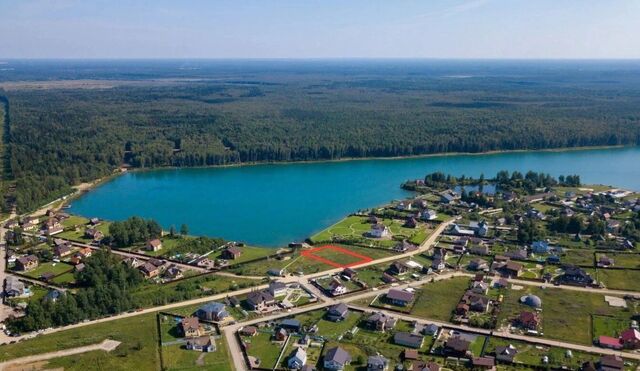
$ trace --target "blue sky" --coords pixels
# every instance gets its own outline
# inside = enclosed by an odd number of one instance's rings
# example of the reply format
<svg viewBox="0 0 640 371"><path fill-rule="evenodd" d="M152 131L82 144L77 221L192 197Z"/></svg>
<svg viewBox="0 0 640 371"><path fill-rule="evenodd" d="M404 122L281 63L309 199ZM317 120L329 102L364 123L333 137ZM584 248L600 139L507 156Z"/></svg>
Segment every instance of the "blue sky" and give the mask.
<svg viewBox="0 0 640 371"><path fill-rule="evenodd" d="M390 0L386 1L364 0L255 1L143 0L0 0L0 58L354 58L640 58L640 0L421 0Z"/></svg>

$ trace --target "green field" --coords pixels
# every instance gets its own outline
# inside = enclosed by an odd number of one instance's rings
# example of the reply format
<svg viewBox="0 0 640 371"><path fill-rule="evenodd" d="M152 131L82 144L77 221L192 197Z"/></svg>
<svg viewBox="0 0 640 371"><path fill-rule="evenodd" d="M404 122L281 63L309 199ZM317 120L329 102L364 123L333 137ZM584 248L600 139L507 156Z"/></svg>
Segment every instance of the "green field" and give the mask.
<svg viewBox="0 0 640 371"><path fill-rule="evenodd" d="M578 369L585 361L597 361L599 356L587 353L576 351L572 351L572 358L566 356L566 349L554 347L546 347L536 346L523 342L492 337L488 342L485 350L485 354L493 354L497 346L506 346L510 344L514 346L518 350L518 354L514 358L515 362L521 363L525 365L536 367L545 367L542 361L543 356L547 356L549 360L548 366L555 367L567 366L571 369Z"/></svg>
<svg viewBox="0 0 640 371"><path fill-rule="evenodd" d="M368 222L367 216L349 216L324 230L312 236L310 239L314 244L330 242L335 238L353 243L369 245L381 247L390 248L396 245L398 241L391 239L376 239L366 237L366 233L370 230L372 224ZM391 234L397 238L404 238L415 244L421 244L428 236L432 231L427 229L425 225L419 223L417 228L407 228L403 227L404 221L397 219L386 219L380 219L383 224L389 227Z"/></svg>
<svg viewBox="0 0 640 371"><path fill-rule="evenodd" d="M630 324L630 320L613 317L594 315L592 316L593 336L595 341L599 336L603 336L619 337L620 333L624 330L629 328Z"/></svg>
<svg viewBox="0 0 640 371"><path fill-rule="evenodd" d="M247 353L251 356L253 356L260 360L260 368L272 368L276 366L276 362L281 351L283 344L271 341L272 334L260 332L258 335L251 337L243 337L243 341L248 344L248 348Z"/></svg>
<svg viewBox="0 0 640 371"><path fill-rule="evenodd" d="M427 319L431 319L443 321L450 321L452 313L464 292L469 286L469 279L466 277L455 277L450 279L426 284L422 286L418 292L415 303L411 311L411 315Z"/></svg>
<svg viewBox="0 0 640 371"><path fill-rule="evenodd" d="M632 253L617 253L611 252L613 253L605 253L607 254L599 253L597 254L597 258L603 255L605 255L610 258L614 260L614 267L619 268L631 268L636 269L640 268L640 254Z"/></svg>
<svg viewBox="0 0 640 371"><path fill-rule="evenodd" d="M608 289L640 291L640 270L631 270L609 269L597 269L597 280L603 283Z"/></svg>
<svg viewBox="0 0 640 371"><path fill-rule="evenodd" d="M567 264L582 266L594 267L594 251L589 249L565 249L565 254L561 256L561 262Z"/></svg>
<svg viewBox="0 0 640 371"><path fill-rule="evenodd" d="M288 272L293 273L302 271L306 274L315 273L334 268L335 267L319 261L301 255L299 250L290 255L291 259L285 260L271 259L248 263L238 267L234 267L228 270L241 275L255 275L264 276L270 268L284 269ZM367 256L373 259L377 259L389 256L393 253L384 250L354 246L341 245L337 245L361 255ZM334 261L338 260L347 259L348 262L352 262L355 258L338 251L332 250L328 250L321 253L324 258Z"/></svg>
<svg viewBox="0 0 640 371"><path fill-rule="evenodd" d="M543 303L542 318L542 328L545 337L561 340L569 339L573 342L584 344L591 344L594 336L591 321L591 315L600 315L613 317L629 321L634 311L609 306L604 300L604 296L600 294L554 288L541 289L537 287L527 287L522 290L508 290L505 295L498 321L499 324L504 325L522 311L531 309L519 303L519 298L527 293L531 293L540 297Z"/></svg>
<svg viewBox="0 0 640 371"><path fill-rule="evenodd" d="M158 341L155 314L147 314L119 320L101 323L40 336L14 344L0 346L0 360L6 360L24 356L49 352L64 349L99 343L108 338L123 342L116 350L110 353L98 351L54 359L47 364L49 368L63 367L67 370L78 370L82 371L96 369L96 365L105 370L123 370L155 371L161 368L158 353Z"/></svg>
<svg viewBox="0 0 640 371"><path fill-rule="evenodd" d="M27 272L20 272L25 275L34 278L39 279L42 274L49 272L53 273L56 276L64 274L73 270L73 266L62 262L57 263L53 262L48 262L42 263L35 269Z"/></svg>

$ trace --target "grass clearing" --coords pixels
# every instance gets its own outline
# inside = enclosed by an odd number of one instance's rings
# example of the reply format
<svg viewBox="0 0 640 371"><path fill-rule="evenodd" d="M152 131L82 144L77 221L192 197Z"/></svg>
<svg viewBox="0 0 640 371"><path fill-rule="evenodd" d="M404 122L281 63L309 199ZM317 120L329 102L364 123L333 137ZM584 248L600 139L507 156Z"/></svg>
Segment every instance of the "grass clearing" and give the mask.
<svg viewBox="0 0 640 371"><path fill-rule="evenodd" d="M411 311L411 315L427 319L431 319L443 321L449 321L454 310L464 292L469 286L469 278L465 277L453 277L453 278L426 284L421 287L418 293L413 307Z"/></svg>

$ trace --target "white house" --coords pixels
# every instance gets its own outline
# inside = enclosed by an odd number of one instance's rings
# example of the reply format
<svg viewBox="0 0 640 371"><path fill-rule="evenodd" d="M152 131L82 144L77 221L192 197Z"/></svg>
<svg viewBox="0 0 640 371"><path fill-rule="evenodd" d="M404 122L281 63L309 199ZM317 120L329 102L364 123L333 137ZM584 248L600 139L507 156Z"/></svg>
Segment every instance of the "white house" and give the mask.
<svg viewBox="0 0 640 371"><path fill-rule="evenodd" d="M290 357L287 361L287 364L288 368L293 369L299 369L303 367L306 363L307 361L307 356L306 352L303 348L299 347L296 350Z"/></svg>
<svg viewBox="0 0 640 371"><path fill-rule="evenodd" d="M429 221L437 219L437 214L435 210L424 210L423 212L422 210L421 216L420 216L422 220L429 220Z"/></svg>
<svg viewBox="0 0 640 371"><path fill-rule="evenodd" d="M390 230L387 226L381 223L377 223L377 224L372 225L371 229L369 232L370 236L376 238L381 238L388 237L391 235Z"/></svg>

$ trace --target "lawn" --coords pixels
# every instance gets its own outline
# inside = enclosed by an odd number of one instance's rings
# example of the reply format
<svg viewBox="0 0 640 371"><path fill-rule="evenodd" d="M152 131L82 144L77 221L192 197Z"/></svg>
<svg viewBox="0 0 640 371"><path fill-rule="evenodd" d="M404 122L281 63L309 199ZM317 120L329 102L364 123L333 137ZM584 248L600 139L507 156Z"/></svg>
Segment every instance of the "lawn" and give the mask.
<svg viewBox="0 0 640 371"><path fill-rule="evenodd" d="M593 267L594 265L594 251L589 249L566 249L564 255L560 257L562 263L575 265Z"/></svg>
<svg viewBox="0 0 640 371"><path fill-rule="evenodd" d="M372 224L368 222L368 217L364 216L348 216L337 223L309 238L313 244L331 242L336 238L354 243L390 248L397 244L397 241L390 239L378 239L366 237L366 233L370 230ZM404 221L399 219L383 218L380 222L389 227L392 235L398 238L405 238L416 244L421 244L432 231L420 222L416 228L407 228L403 227Z"/></svg>
<svg viewBox="0 0 640 371"><path fill-rule="evenodd" d="M302 272L306 274L315 273L335 268L335 266L330 265L312 258L301 255L301 250L296 250L288 260L269 259L256 262L251 262L238 267L234 267L228 270L240 275L266 275L268 270L274 268L279 269L283 269L291 273ZM390 256L391 252L379 249L345 245L336 245L360 255L366 256L372 259L377 259ZM346 254L336 251L328 251L323 257L331 260L336 259L341 259ZM347 259L352 259L352 256Z"/></svg>
<svg viewBox="0 0 640 371"><path fill-rule="evenodd" d="M247 355L253 356L260 360L260 368L272 368L276 366L276 363L282 349L283 344L280 342L272 342L271 339L272 335L268 333L259 332L258 335L251 337L243 337L243 341L248 344Z"/></svg>
<svg viewBox="0 0 640 371"><path fill-rule="evenodd" d="M627 290L640 291L640 270L604 269L597 269L597 277L598 281L603 283L608 289Z"/></svg>
<svg viewBox="0 0 640 371"><path fill-rule="evenodd" d="M602 253L598 253L597 258L603 255L605 255L610 258L614 260L614 267L619 268L633 268L635 269L640 268L640 254L632 253L608 253L604 254Z"/></svg>
<svg viewBox="0 0 640 371"><path fill-rule="evenodd" d="M603 336L619 337L620 333L625 330L629 328L630 322L629 320L613 317L594 315L592 317L593 335L594 341L600 336L605 335Z"/></svg>
<svg viewBox="0 0 640 371"><path fill-rule="evenodd" d="M98 364L103 370L122 370L155 371L161 368L158 353L158 343L155 314L146 314L109 322L101 323L40 336L14 344L0 346L0 360L6 360L14 358L99 343L108 338L123 342L116 350L110 353L99 351L86 353L52 360L47 364L47 368L63 368L67 370L94 370Z"/></svg>
<svg viewBox="0 0 640 371"><path fill-rule="evenodd" d="M491 337L488 342L485 350L485 354L490 354L494 353L497 346L506 346L510 344L515 346L519 353L515 356L514 360L525 365L535 367L543 367L547 366L542 363L542 358L546 355L549 359L548 367L558 368L565 366L571 369L579 369L582 364L587 361L597 361L599 356L587 353L576 351L572 351L572 358L566 357L566 349L554 347L535 346L524 342L503 339Z"/></svg>
<svg viewBox="0 0 640 371"><path fill-rule="evenodd" d="M187 350L180 345L171 345L162 347L163 362L164 366L163 370L172 371L202 370L204 369L220 371L230 371L234 369L231 362L224 337L216 339L216 351L210 353Z"/></svg>
<svg viewBox="0 0 640 371"><path fill-rule="evenodd" d="M469 279L465 277L455 277L450 279L429 283L422 286L419 290L412 310L411 315L427 319L431 319L443 321L450 321L452 313L464 292L469 286Z"/></svg>
<svg viewBox="0 0 640 371"><path fill-rule="evenodd" d="M215 275L215 273L204 275L191 278L176 282L172 282L165 284L148 283L135 289L131 294L144 306L161 305L229 291L248 287L263 284L261 280L248 279L240 277L235 278Z"/></svg>
<svg viewBox="0 0 640 371"><path fill-rule="evenodd" d="M65 231L62 232L55 235L54 238L58 237L61 238L79 242L84 243L88 243L93 241L89 238L84 237L84 233L87 226L88 219L76 216L72 216L63 222L63 226L65 227ZM108 235L110 222L103 221L99 224L95 228L100 231L106 236ZM77 226L76 230L71 227Z"/></svg>
<svg viewBox="0 0 640 371"><path fill-rule="evenodd" d="M26 272L21 272L25 275L34 278L38 279L43 273L51 272L56 276L61 275L65 273L73 271L73 266L62 262L57 263L53 262L47 262L45 263L41 263L36 269Z"/></svg>
<svg viewBox="0 0 640 371"><path fill-rule="evenodd" d="M319 333L327 339L336 339L343 334L356 326L362 318L362 314L359 312L350 311L346 319L342 321L338 322L334 322L326 320L322 317L316 324L319 330Z"/></svg>
<svg viewBox="0 0 640 371"><path fill-rule="evenodd" d="M548 287L544 289L536 287L528 287L522 290L507 290L501 308L498 323L504 325L522 311L531 309L519 303L519 298L528 293L535 294L541 298L543 305L542 318L543 316L542 327L545 337L561 340L569 339L573 342L583 344L591 344L593 337L591 322L591 315L605 315L629 321L634 312L610 306L604 301L604 295L599 294Z"/></svg>

